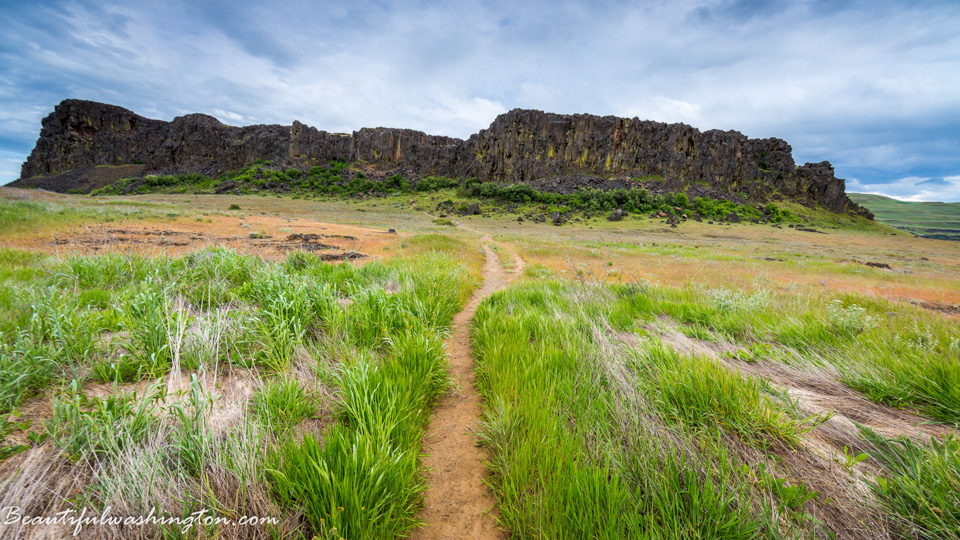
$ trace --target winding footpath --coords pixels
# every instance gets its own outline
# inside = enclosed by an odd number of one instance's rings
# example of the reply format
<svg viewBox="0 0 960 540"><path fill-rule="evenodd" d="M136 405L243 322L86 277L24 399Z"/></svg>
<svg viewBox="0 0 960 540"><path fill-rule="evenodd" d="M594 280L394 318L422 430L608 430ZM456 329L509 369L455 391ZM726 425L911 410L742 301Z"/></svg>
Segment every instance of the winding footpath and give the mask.
<svg viewBox="0 0 960 540"><path fill-rule="evenodd" d="M441 401L434 412L424 445L427 488L420 516L426 525L410 534L413 539L495 539L506 538L507 534L496 526L496 498L484 482L488 475L485 465L486 451L476 446L478 426L481 413L481 399L475 387L474 364L470 334L470 324L481 301L497 290L504 287L523 272L524 265L519 256L501 246L513 259L514 267L508 274L491 245L492 239L488 234L480 238L486 257L483 273L483 283L453 320L452 333L446 344L454 387Z"/></svg>

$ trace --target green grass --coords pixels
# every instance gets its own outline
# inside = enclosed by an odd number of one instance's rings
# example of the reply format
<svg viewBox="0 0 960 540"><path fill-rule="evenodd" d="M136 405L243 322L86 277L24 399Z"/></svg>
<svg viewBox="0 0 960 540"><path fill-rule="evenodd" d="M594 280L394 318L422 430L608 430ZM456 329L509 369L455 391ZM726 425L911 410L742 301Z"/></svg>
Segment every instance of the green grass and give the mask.
<svg viewBox="0 0 960 540"><path fill-rule="evenodd" d="M502 523L516 535L542 537L757 537L772 527L766 501L742 477L745 473L722 440L722 433L743 431L751 441L791 439L804 427L760 395L751 383L726 374L704 359L677 357L656 346L636 354L617 343L614 332L626 332L644 312L644 303L608 289L551 282L521 285L495 295L479 307L474 333L478 362L479 387L486 400L482 440L491 450L492 487L499 498ZM695 388L687 388L689 378L710 396L698 396Z"/></svg>
<svg viewBox="0 0 960 540"><path fill-rule="evenodd" d="M901 390L898 404L912 403L934 419L956 422L955 327L945 323L929 325L917 335L905 336L901 326L880 321L889 308L884 301L846 298L817 303L774 295L762 289L750 292L692 287L677 289L641 283L605 286L557 281L537 274L528 282L494 294L479 307L473 332L478 364L478 386L485 399L482 441L490 450L491 485L500 502L501 522L515 535L523 537L771 537L829 533L838 522L825 523L817 518L835 503L800 480L782 462L783 453L802 453L806 434L830 415L804 416L790 398L767 381L722 367L715 358L676 351L657 338L664 317L701 338L744 345L749 361L831 363L850 386L864 390L866 378ZM899 509L900 520L919 526L924 518ZM955 478L949 467L935 478ZM865 393L880 402L890 402L890 397ZM948 515L943 521L956 528L958 521ZM939 462L926 454L930 467Z"/></svg>
<svg viewBox="0 0 960 540"><path fill-rule="evenodd" d="M960 441L953 434L940 440L931 439L929 446L921 445L905 437L887 439L866 428L862 428L866 440L873 444L869 453L885 466L885 470L871 486L885 507L894 515L901 534L925 538L960 538Z"/></svg>
<svg viewBox="0 0 960 540"><path fill-rule="evenodd" d="M254 415L269 429L279 434L283 433L315 413L319 407L319 401L303 385L293 378L281 378L268 380L263 386L252 398L251 405Z"/></svg>
<svg viewBox="0 0 960 540"><path fill-rule="evenodd" d="M0 249L0 356L1 460L49 440L83 469L85 487L56 499L132 515L155 509L183 516L203 508L220 513L281 516L284 522L262 533L274 537L395 538L413 531L425 488L419 455L433 404L449 385L443 346L451 321L478 283L483 254L474 237L418 216L421 233L398 238L394 259L357 265L325 263L312 253L294 252L277 264L218 247L175 258L110 255L58 258ZM529 263L522 282L485 300L472 327L479 388L485 399L480 440L490 451L491 480L503 526L521 538L828 537L838 509L796 466L795 455L814 460L803 442L824 417L807 417L786 391L763 378L740 375L710 355L692 353L670 339L694 339L701 347L736 348L729 356L756 363L784 362L796 369L822 368L877 403L912 407L931 420L953 425L960 423L960 337L952 320L875 296L791 290L759 275L746 289L701 285L692 279L683 287L658 286L644 280L599 286L590 281L606 274L576 265L575 279L563 280L543 266ZM951 537L956 529L957 439L945 438L928 444L883 438L864 431L862 445L879 474L867 478L874 500L902 536ZM664 258L710 260L702 246L677 240L641 245L598 234L577 245L575 254L609 269L618 256L653 254ZM458 197L445 178L432 180L443 192L420 191L358 203L385 220L378 206ZM28 426L7 414L32 406L37 398L53 403L54 418L22 444ZM55 206L12 208L28 220L14 227L24 232L62 218L45 217ZM109 383L146 383L160 377L165 383L135 397ZM847 216L835 225L877 231L888 229ZM97 217L99 210L68 210L63 219ZM263 381L259 389L235 398L244 381ZM536 249L552 254L559 245L542 241ZM199 536L230 536L229 531L210 529ZM106 382L96 393L83 391L96 381ZM117 206L96 202L106 217ZM861 506L840 518L856 520ZM155 533L177 538L174 528ZM783 258L802 258L785 249Z"/></svg>
<svg viewBox="0 0 960 540"><path fill-rule="evenodd" d="M131 220L166 217L175 209L170 206L154 203L131 201L115 201L103 202L84 199L81 205L72 200L52 201L11 199L5 196L0 196L0 229L6 235L30 234L65 225L75 225L90 222L113 222L119 220Z"/></svg>
<svg viewBox="0 0 960 540"><path fill-rule="evenodd" d="M663 410L668 416L694 426L717 426L740 435L746 440L764 444L767 436L794 445L799 444L801 435L810 428L795 421L777 407L765 393L759 380L751 377L742 380L739 374L723 368L716 362L701 357L681 355L654 345L639 355L643 364L635 365L637 369L653 370L659 393L657 400Z"/></svg>
<svg viewBox="0 0 960 540"><path fill-rule="evenodd" d="M643 300L654 313L665 314L682 324L698 326L716 336L750 347L757 343L773 343L778 345L753 358L786 361L794 354L813 365L830 365L840 373L841 381L862 392L868 399L898 407L912 405L934 419L960 426L960 371L957 361L960 357L956 326L940 316L914 308L895 307L885 299L850 294L841 297L813 298L783 296L774 298L762 289L751 294L720 290L674 289L661 287L652 289L656 293ZM896 319L889 316L895 310L901 310Z"/></svg>
<svg viewBox="0 0 960 540"><path fill-rule="evenodd" d="M140 444L159 423L158 413L159 403L164 397L162 385L157 384L150 388L142 399L138 399L135 393L115 394L106 398L88 397L74 380L62 395L53 400L53 416L47 421L45 430L57 446L61 447L73 460L88 459L103 459L121 454L127 446Z"/></svg>
<svg viewBox="0 0 960 540"><path fill-rule="evenodd" d="M902 201L878 195L850 193L849 198L873 212L877 221L922 237L949 240L960 240L960 203L926 202L914 202Z"/></svg>
<svg viewBox="0 0 960 540"><path fill-rule="evenodd" d="M72 257L60 262L5 250L0 267L12 270L0 290L0 316L12 333L0 332L0 404L4 418L1 457L7 458L27 448L8 439L28 427L5 419L35 396L53 400L53 416L45 425L44 435L73 460L94 471L79 497L93 508L113 507L138 515L156 507L179 516L202 508L283 516L286 525L273 533L284 538L327 534L332 523L349 537L394 537L414 528L422 490L420 448L432 403L448 385L443 341L453 317L476 287L479 257L474 243L438 234L406 237L403 257L361 266L328 264L311 253L296 252L277 264L224 249L203 250L180 258L119 255ZM224 434L209 422L219 409L238 405L221 402L213 381L236 369L253 369L268 381L250 397L249 418L241 418L242 431ZM146 400L118 391L100 398L84 391L86 377L110 383L153 380L188 369L190 387L168 393L165 385L152 387ZM337 488L329 494L313 492L317 468L331 471ZM337 420L319 432L293 429L314 415ZM314 502L314 497L335 497L337 506L332 509ZM315 386L324 384L333 401L320 401ZM305 381L313 371L318 380ZM43 443L40 435L30 445Z"/></svg>
<svg viewBox="0 0 960 540"><path fill-rule="evenodd" d="M324 447L313 438L289 439L273 454L274 466L269 470L280 502L303 507L313 535L335 531L338 536L353 538L391 538L405 533L418 524L416 517L420 494L424 488L418 467L419 449L428 417L425 412L447 385L446 364L442 342L430 327L413 331L396 330L384 338L389 347L381 364L374 362L371 355L359 355L338 376L341 399L338 405L341 422L326 438ZM380 343L381 338L370 334L367 345Z"/></svg>

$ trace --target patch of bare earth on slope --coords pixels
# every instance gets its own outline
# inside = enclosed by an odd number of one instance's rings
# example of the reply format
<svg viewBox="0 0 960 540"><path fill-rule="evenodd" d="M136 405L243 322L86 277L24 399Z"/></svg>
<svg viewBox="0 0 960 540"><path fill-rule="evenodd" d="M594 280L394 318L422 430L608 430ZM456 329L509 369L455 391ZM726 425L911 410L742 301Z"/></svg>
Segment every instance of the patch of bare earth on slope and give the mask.
<svg viewBox="0 0 960 540"><path fill-rule="evenodd" d="M423 466L427 471L425 478L427 487L420 516L425 525L411 534L414 539L433 539L456 538L487 539L506 538L506 533L497 527L496 499L485 482L489 474L485 465L486 451L476 445L478 426L481 414L481 399L475 387L474 362L470 337L470 323L481 301L522 273L524 262L514 253L508 250L516 265L511 273L506 272L492 247L490 236L484 236L481 240L486 259L483 271L484 281L461 312L454 317L451 335L446 344L451 376L455 386L441 401L434 412L425 440Z"/></svg>
<svg viewBox="0 0 960 540"><path fill-rule="evenodd" d="M655 334L662 343L681 353L707 356L718 361L725 367L739 371L742 375L760 377L784 389L789 397L803 412L811 415L831 413L832 417L815 430L839 448L859 449L863 443L859 437L859 430L854 423L864 425L887 437L906 436L922 442L930 436L951 433L949 428L933 423L909 409L896 409L870 401L854 390L838 381L839 374L828 367L808 366L801 370L784 364L764 361L750 362L727 357L724 353L742 350L736 344L720 341L707 341L691 338L681 333L675 323L662 317L656 325L649 325L644 328Z"/></svg>
<svg viewBox="0 0 960 540"><path fill-rule="evenodd" d="M807 488L820 494L815 501L808 502L804 511L823 523L832 532L843 538L888 538L894 534L886 518L878 509L878 505L867 483L879 473L879 467L871 459L848 468L845 464L844 446L848 454L867 450L869 445L860 436L856 424L864 425L887 437L903 435L919 441L928 441L930 436L950 433L948 428L935 424L911 411L894 409L870 401L837 380L838 374L827 368L812 366L802 369L766 361L748 362L727 357L726 353L741 350L736 344L722 341L706 341L685 336L674 321L662 316L657 322L643 327L663 344L682 354L703 356L714 359L727 369L736 370L741 376L762 378L781 388L800 414L825 419L803 437L799 448L775 440L767 451L776 455L779 468L789 475L791 483L802 482ZM764 462L764 453L730 434L726 443L744 464ZM636 335L621 336L627 343L636 344Z"/></svg>

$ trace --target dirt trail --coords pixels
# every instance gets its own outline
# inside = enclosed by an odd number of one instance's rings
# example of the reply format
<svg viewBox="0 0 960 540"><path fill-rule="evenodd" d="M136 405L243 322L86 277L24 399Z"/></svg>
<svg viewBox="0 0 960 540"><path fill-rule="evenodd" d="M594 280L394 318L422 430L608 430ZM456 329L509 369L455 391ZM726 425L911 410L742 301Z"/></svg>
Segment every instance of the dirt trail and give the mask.
<svg viewBox="0 0 960 540"><path fill-rule="evenodd" d="M507 249L514 262L514 268L506 272L491 245L492 238L486 234L480 240L486 256L483 272L484 282L470 299L464 309L454 317L451 337L446 341L452 379L460 385L445 396L436 409L424 445L427 488L425 495L425 505L419 516L426 524L410 536L416 539L483 539L506 538L506 533L496 527L495 507L496 500L484 481L488 474L483 462L486 452L476 446L476 431L481 412L481 399L475 388L474 365L470 335L470 323L480 302L495 291L505 286L523 272L523 262L517 254Z"/></svg>

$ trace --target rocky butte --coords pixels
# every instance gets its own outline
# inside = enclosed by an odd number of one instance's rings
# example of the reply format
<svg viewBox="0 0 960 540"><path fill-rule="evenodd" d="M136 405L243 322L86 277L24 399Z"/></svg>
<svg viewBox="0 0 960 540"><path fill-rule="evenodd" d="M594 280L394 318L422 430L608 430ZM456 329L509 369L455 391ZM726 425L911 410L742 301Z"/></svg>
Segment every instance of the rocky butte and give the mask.
<svg viewBox="0 0 960 540"><path fill-rule="evenodd" d="M663 189L682 190L697 186L759 202L786 199L839 212L853 212L872 218L870 213L846 197L844 180L836 178L829 162L795 165L790 145L778 138L751 139L736 131L700 130L686 125L589 114L564 115L516 109L497 117L490 126L465 140L406 129L364 128L350 134L330 133L294 121L292 125L227 126L208 114L194 114L178 117L171 122L149 119L117 106L73 99L63 101L44 119L37 144L22 167L21 178L11 185L62 191L77 189L88 191L125 177L196 172L211 176L252 165L256 159L271 160L276 166L306 168L334 160L361 162L379 171L400 171L413 179L433 175L477 177L485 181L534 183L539 189L568 190L584 185L623 187L631 178L662 177Z"/></svg>

